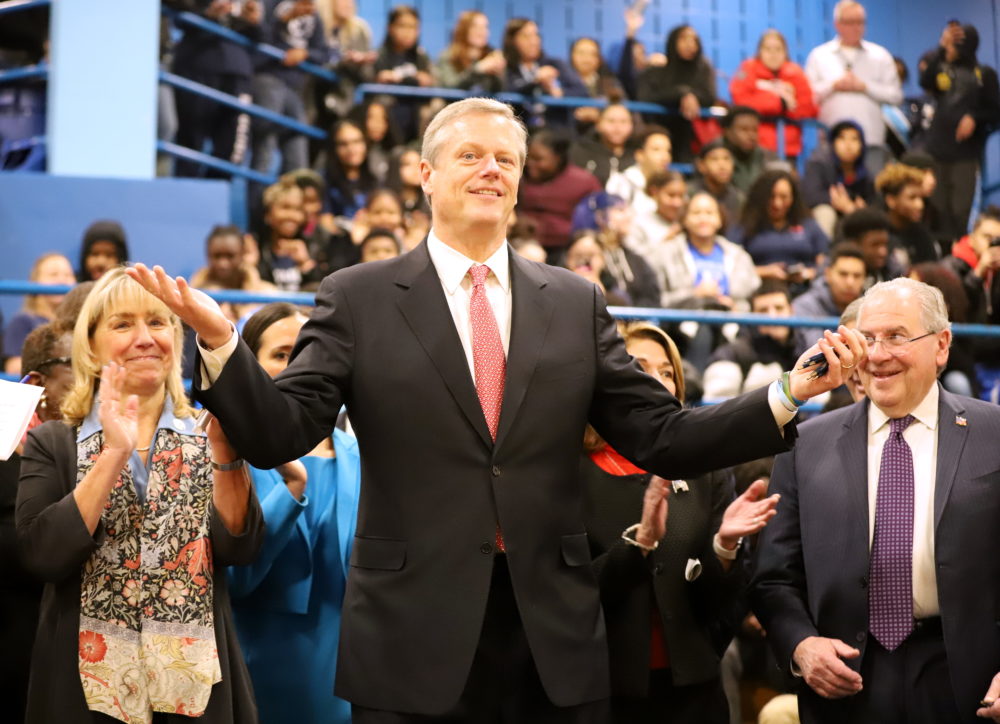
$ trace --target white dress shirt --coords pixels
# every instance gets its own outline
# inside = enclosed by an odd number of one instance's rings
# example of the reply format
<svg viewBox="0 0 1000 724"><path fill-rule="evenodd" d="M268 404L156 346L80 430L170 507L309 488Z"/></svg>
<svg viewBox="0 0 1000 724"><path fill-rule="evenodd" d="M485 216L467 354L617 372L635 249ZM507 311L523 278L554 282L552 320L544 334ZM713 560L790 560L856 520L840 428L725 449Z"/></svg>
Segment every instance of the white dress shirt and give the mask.
<svg viewBox="0 0 1000 724"><path fill-rule="evenodd" d="M478 263L441 241L431 228L427 241L427 250L441 282L450 311L461 341L471 373L474 380L474 368L470 311L472 280L468 273L470 268ZM492 272L485 281L486 295L494 314L503 345L505 356L509 354L510 329L512 302L509 265L508 245L504 243L484 262Z"/></svg>
<svg viewBox="0 0 1000 724"><path fill-rule="evenodd" d="M936 382L911 414L917 419L904 431L903 437L913 452L914 484L914 501L912 577L914 616L920 618L936 616L940 613L935 572L934 541L934 495L936 480L939 388ZM890 435L889 417L875 405L870 404L868 419L868 492L869 514L869 549L872 543L875 522L877 491L883 446Z"/></svg>
<svg viewBox="0 0 1000 724"><path fill-rule="evenodd" d="M885 127L881 112L881 104L900 105L903 97L895 64L891 54L884 47L862 40L860 48L842 46L840 39L836 38L813 49L807 58L805 72L819 107L818 120L828 127L845 120L853 120L861 126L868 146L885 146ZM867 85L864 92L835 91L832 85L849 70Z"/></svg>
<svg viewBox="0 0 1000 724"><path fill-rule="evenodd" d="M470 307L472 283L467 271L475 262L440 240L432 228L428 235L427 250L438 275L474 381L474 369ZM505 242L484 262L492 271L486 282L487 297L495 316L506 355L509 355L512 301L510 274L509 246ZM232 336L225 344L211 351L199 342L198 347L202 360L202 389L207 389L218 379L223 367L236 348L238 339L234 326ZM797 410L788 408L779 381L771 385L768 392L768 403L776 423L781 429L795 417Z"/></svg>

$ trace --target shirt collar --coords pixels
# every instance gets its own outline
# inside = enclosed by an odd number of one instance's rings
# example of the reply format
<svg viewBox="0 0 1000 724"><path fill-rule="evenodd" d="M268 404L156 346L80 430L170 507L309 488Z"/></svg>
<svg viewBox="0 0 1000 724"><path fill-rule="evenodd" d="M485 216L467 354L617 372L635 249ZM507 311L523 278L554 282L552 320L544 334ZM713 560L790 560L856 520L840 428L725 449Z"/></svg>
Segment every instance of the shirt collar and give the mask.
<svg viewBox="0 0 1000 724"><path fill-rule="evenodd" d="M937 425L938 417L939 389L938 384L934 383L923 399L910 414L918 421L931 430L935 430ZM870 430L872 434L878 432L889 420L888 416L874 404L869 404L869 413Z"/></svg>
<svg viewBox="0 0 1000 724"><path fill-rule="evenodd" d="M847 46L843 44L839 36L833 40L833 41L837 50L848 49L853 49L862 52L867 51L870 44L866 40L862 39L859 46Z"/></svg>
<svg viewBox="0 0 1000 724"><path fill-rule="evenodd" d="M194 417L182 418L174 416L174 405L171 397L168 393L165 397L163 408L156 429L167 429L182 434L188 435L205 436L204 432L195 430L196 422ZM82 422L77 437L78 443L103 429L99 417L99 399L96 395L91 410Z"/></svg>
<svg viewBox="0 0 1000 724"><path fill-rule="evenodd" d="M435 232L432 228L428 234L427 247L431 260L448 295L454 294L466 276L471 266L478 263L446 244L437 237ZM508 246L505 242L484 262L490 269L505 293L509 291L510 278Z"/></svg>

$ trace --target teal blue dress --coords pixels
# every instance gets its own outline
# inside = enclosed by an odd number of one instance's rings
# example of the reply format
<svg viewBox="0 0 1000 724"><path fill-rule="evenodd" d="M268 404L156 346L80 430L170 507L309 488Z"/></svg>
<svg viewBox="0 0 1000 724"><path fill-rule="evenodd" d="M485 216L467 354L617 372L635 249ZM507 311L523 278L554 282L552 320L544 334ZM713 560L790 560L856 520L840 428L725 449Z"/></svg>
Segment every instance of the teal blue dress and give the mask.
<svg viewBox="0 0 1000 724"><path fill-rule="evenodd" d="M250 468L266 525L265 542L255 564L230 568L229 575L233 612L239 639L252 678L262 724L337 724L351 722L349 703L333 696L342 603L356 523L360 477L360 463L356 439L337 429L333 436L336 458L306 457L300 459L307 469L308 480L302 501L295 500L276 471Z"/></svg>

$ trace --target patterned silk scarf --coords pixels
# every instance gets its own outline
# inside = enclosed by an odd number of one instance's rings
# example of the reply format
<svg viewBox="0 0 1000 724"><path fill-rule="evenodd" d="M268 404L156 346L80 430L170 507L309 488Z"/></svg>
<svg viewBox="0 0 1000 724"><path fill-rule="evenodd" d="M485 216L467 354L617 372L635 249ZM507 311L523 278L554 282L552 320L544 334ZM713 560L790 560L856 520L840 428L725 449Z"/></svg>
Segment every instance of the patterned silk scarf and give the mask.
<svg viewBox="0 0 1000 724"><path fill-rule="evenodd" d="M137 496L130 467L126 466L115 483L102 517L106 538L82 568L78 667L88 708L128 723L150 724L154 711L197 717L203 715L213 684L221 680L213 617L213 573L210 528L212 476L206 438L160 428L152 451L145 505ZM78 442L78 484L93 466L103 445L103 432L97 432Z"/></svg>

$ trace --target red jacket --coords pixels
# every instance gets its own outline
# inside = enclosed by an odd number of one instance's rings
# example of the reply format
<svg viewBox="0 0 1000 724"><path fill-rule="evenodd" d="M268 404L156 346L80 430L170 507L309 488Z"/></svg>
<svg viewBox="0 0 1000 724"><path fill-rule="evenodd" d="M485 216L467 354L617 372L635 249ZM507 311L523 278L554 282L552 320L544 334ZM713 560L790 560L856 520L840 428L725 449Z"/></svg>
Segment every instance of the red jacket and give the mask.
<svg viewBox="0 0 1000 724"><path fill-rule="evenodd" d="M776 74L756 58L751 58L744 61L730 83L730 91L733 104L749 106L764 116L780 116L791 119L815 118L818 109L814 102L812 90L802 68L794 62L786 61ZM768 81L781 80L789 83L795 88L796 108L792 111L786 110L781 99L777 94L758 86L758 81ZM798 156L802 150L800 127L791 124L785 124L785 155ZM777 135L774 123L762 122L759 131L759 144L766 149L777 152Z"/></svg>

